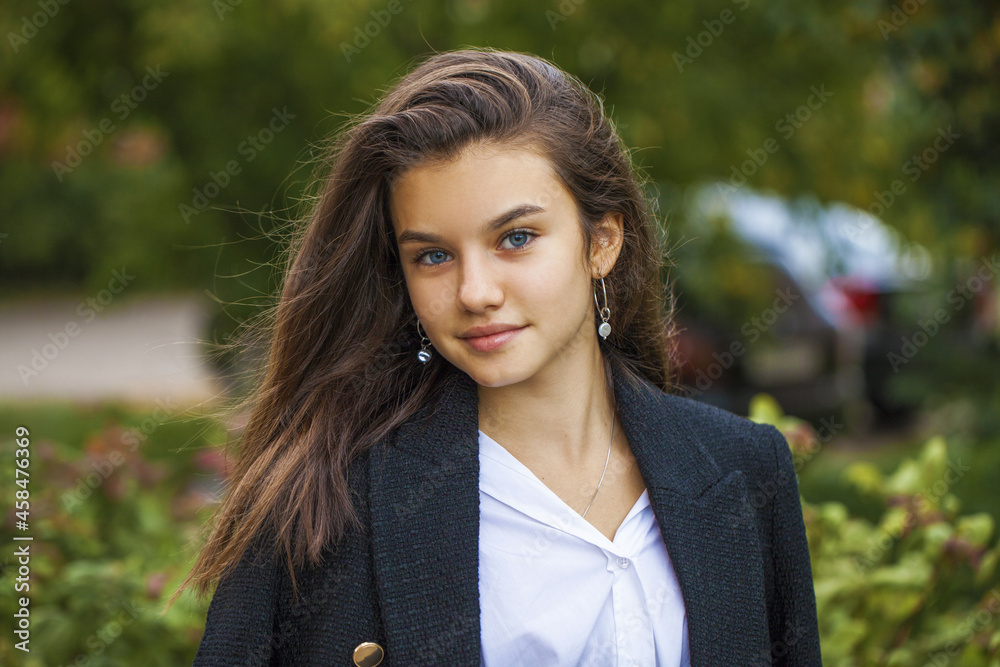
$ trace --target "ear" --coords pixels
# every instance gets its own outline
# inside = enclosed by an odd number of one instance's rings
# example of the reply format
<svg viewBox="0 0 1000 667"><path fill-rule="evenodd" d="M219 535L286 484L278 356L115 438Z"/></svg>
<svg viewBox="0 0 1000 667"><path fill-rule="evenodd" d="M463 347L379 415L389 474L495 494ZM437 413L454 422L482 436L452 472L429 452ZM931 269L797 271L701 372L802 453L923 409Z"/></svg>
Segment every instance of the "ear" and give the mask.
<svg viewBox="0 0 1000 667"><path fill-rule="evenodd" d="M612 269L622 248L624 236L624 224L622 212L608 212L599 224L594 236L594 243L592 244L590 261L592 278L596 279L607 275Z"/></svg>

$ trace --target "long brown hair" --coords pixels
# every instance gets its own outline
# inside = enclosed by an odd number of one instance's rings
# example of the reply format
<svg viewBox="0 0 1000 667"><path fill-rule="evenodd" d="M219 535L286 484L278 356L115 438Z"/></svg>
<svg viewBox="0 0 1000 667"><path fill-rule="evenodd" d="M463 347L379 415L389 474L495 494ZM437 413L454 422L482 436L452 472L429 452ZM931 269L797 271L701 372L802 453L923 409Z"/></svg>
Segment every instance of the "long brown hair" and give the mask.
<svg viewBox="0 0 1000 667"><path fill-rule="evenodd" d="M342 131L330 149L322 191L291 249L283 287L266 335L270 346L261 379L249 402L249 417L224 499L215 514L211 532L193 568L171 600L191 584L201 596L239 561L261 530L269 533L291 569L318 561L324 547L336 543L351 526L361 528L346 477L349 464L434 397L450 373L461 372L438 354L425 366L416 361L416 318L408 297L389 212L391 181L409 167L450 160L474 142L539 146L576 201L587 252L603 215L620 211L624 220L624 241L617 262L604 280L614 319L613 333L602 344L608 383L612 362L668 391L674 390L670 346L673 330L671 301L661 273L666 255L639 174L599 99L583 82L544 59L530 55L484 48L435 53L394 84L373 110Z"/></svg>

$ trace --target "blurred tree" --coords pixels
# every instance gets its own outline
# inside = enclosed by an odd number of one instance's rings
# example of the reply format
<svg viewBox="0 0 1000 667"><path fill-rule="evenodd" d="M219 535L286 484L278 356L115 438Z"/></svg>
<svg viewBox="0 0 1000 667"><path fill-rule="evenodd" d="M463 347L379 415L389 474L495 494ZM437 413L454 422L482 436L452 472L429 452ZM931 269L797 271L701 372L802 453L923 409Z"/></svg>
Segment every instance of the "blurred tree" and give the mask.
<svg viewBox="0 0 1000 667"><path fill-rule="evenodd" d="M135 290L205 286L224 303L252 302L274 290L274 271L259 265L273 261L287 221L300 214L323 142L425 53L471 45L526 51L550 58L600 92L639 165L648 171L657 186L660 212L683 235L685 196L695 184L717 180L790 195L809 194L881 212L887 221L944 256L984 254L995 247L1000 203L995 153L1000 87L996 86L1000 17L996 6L965 0L945 8L925 3L716 0L695 4L601 3L573 0L540 4L461 0L416 3L375 0L280 0L266 4L227 0L162 4L115 0L65 4L14 0L0 8L0 29L6 51L0 75L0 227L0 284L10 288L101 285L114 267L136 271ZM959 135L945 146L940 132ZM906 192L892 193L898 179Z"/></svg>

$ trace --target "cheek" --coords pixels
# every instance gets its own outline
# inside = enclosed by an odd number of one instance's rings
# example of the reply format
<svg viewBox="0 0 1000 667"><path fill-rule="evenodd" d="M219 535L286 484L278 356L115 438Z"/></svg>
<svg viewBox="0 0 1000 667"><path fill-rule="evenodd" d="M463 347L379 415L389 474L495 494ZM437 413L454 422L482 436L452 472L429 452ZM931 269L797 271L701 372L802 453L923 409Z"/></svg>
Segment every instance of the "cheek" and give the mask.
<svg viewBox="0 0 1000 667"><path fill-rule="evenodd" d="M410 285L408 289L410 301L417 317L426 325L430 325L433 319L433 315L430 306L430 300L427 295L427 290L425 285Z"/></svg>
<svg viewBox="0 0 1000 667"><path fill-rule="evenodd" d="M408 283L408 291L412 305L422 323L432 327L435 323L448 317L448 309L454 307L455 294L446 280L416 280Z"/></svg>
<svg viewBox="0 0 1000 667"><path fill-rule="evenodd" d="M590 286L586 276L578 268L575 272L570 258L565 257L558 260L537 266L536 270L516 275L514 284L518 285L518 299L524 303L531 304L537 314L551 313L558 316L557 320L568 323L568 317L587 307Z"/></svg>

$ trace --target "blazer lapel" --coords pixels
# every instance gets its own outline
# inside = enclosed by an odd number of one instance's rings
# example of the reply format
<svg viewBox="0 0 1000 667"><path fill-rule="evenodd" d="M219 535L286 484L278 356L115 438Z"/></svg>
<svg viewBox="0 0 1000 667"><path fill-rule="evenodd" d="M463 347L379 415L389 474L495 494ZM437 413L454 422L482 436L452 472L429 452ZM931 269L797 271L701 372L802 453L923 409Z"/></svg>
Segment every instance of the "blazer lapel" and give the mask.
<svg viewBox="0 0 1000 667"><path fill-rule="evenodd" d="M373 451L370 469L372 545L378 595L386 628L388 660L394 664L479 664L481 655L478 574L479 509L478 396L474 380L458 371L448 377L435 412L424 409L400 427L390 446ZM747 484L740 470L724 475L690 426L692 402L672 396L613 364L615 393L622 425L649 493L649 498L682 591L688 623L691 664L748 664L769 654L763 574L754 517L747 500Z"/></svg>
<svg viewBox="0 0 1000 667"><path fill-rule="evenodd" d="M386 630L388 664L411 665L479 665L481 656L478 575L479 514L478 396L473 379L460 371L450 376L441 394L438 411L429 416L426 407L400 427L391 446L375 452L370 462L370 497L373 557L378 594Z"/></svg>
<svg viewBox="0 0 1000 667"><path fill-rule="evenodd" d="M692 665L742 664L770 664L769 639L761 554L754 516L748 501L746 479L738 469L724 476L691 425L696 415L692 401L666 394L641 377L635 381L615 366L615 394L625 433L641 473L684 599L688 624L689 646Z"/></svg>

